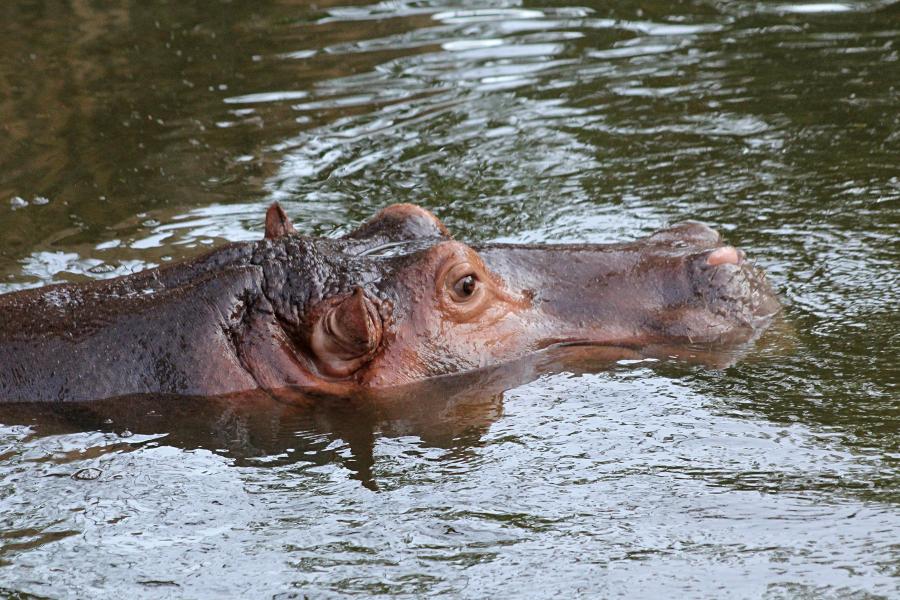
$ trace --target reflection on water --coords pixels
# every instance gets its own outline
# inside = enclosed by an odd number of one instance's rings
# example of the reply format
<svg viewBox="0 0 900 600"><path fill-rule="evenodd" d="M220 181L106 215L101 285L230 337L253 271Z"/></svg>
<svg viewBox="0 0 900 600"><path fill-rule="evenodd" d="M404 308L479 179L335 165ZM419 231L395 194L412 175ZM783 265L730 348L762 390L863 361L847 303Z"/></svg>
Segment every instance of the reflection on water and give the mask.
<svg viewBox="0 0 900 600"><path fill-rule="evenodd" d="M463 381L384 402L318 402L303 408L261 399L177 402L158 398L65 407L2 407L0 419L0 595L30 593L55 597L335 595L623 595L889 597L899 594L900 410L898 356L900 157L900 5L886 1L661 3L457 2L308 3L285 0L157 3L14 0L0 8L0 292L52 282L116 276L200 253L217 243L261 237L263 208L277 198L304 233L338 235L390 201L426 204L467 241L611 241L629 239L684 217L710 221L764 265L787 304L784 329L772 331L741 363L719 371L677 362L624 366L590 375L575 367L522 386L520 380Z"/></svg>

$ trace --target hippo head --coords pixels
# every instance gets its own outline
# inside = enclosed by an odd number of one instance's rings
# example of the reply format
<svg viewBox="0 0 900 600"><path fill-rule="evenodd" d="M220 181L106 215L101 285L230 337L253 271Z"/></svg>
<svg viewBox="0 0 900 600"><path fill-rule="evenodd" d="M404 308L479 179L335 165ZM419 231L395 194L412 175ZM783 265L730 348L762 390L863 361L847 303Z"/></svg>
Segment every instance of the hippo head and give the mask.
<svg viewBox="0 0 900 600"><path fill-rule="evenodd" d="M540 245L485 244L473 247L455 240L433 214L415 205L403 204L388 207L341 239L314 239L298 235L280 207L273 205L266 217L266 235L253 260L265 269L265 294L277 323L278 345L291 360L277 359L278 367L256 365L255 374L265 388L284 384L336 390L386 387L501 364L559 344L588 344L631 352L682 344L712 348L747 342L763 329L780 307L762 273L747 262L742 251L723 244L719 233L696 222L681 223L634 242L618 244Z"/></svg>

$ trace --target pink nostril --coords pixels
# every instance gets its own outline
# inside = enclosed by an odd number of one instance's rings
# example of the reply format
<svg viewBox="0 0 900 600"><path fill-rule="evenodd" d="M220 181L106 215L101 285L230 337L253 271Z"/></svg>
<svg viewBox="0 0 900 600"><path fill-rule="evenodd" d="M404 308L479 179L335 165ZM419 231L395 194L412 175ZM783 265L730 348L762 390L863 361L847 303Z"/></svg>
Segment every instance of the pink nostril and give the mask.
<svg viewBox="0 0 900 600"><path fill-rule="evenodd" d="M738 250L730 246L725 246L712 251L707 258L707 264L711 266L716 266L724 264L732 264L737 265L740 261L740 254Z"/></svg>

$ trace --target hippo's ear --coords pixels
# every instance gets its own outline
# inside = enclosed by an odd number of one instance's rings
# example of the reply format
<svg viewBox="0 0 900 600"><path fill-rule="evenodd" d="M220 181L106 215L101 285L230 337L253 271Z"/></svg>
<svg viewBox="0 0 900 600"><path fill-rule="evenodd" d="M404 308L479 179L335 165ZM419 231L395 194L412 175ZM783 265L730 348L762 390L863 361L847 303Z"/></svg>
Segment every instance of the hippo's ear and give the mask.
<svg viewBox="0 0 900 600"><path fill-rule="evenodd" d="M381 317L377 308L361 288L357 288L353 294L331 304L318 318L315 323L310 341L310 346L322 371L331 376L346 377L352 374L369 361L381 345L383 327Z"/></svg>
<svg viewBox="0 0 900 600"><path fill-rule="evenodd" d="M276 239L288 234L296 233L295 229L287 215L276 201L268 209L266 213L265 224L265 239Z"/></svg>
<svg viewBox="0 0 900 600"><path fill-rule="evenodd" d="M380 244L386 241L397 242L430 238L439 238L450 239L451 235L441 221L428 210L413 204L393 204L381 210L355 230L344 237L352 239L371 239Z"/></svg>

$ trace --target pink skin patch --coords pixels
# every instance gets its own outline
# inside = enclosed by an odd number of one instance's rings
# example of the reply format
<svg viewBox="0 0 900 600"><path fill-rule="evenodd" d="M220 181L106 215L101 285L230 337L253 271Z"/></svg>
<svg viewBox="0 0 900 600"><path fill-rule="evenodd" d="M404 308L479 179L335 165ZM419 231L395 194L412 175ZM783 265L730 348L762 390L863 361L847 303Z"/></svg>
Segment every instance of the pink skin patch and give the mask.
<svg viewBox="0 0 900 600"><path fill-rule="evenodd" d="M740 261L740 254L736 248L729 246L724 246L713 251L707 258L707 264L711 266L716 266L724 264L732 264L737 265Z"/></svg>

